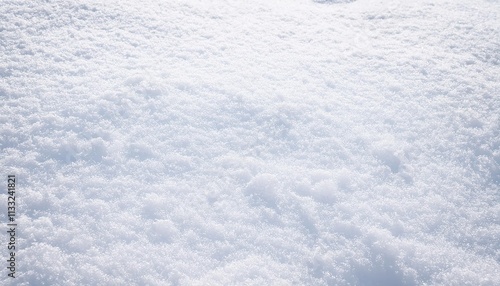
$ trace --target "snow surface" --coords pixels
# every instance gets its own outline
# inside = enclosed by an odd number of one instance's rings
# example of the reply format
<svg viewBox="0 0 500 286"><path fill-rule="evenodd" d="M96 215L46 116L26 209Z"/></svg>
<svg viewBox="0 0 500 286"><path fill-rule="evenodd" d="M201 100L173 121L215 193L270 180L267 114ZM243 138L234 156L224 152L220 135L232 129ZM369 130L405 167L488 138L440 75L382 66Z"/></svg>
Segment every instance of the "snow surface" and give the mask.
<svg viewBox="0 0 500 286"><path fill-rule="evenodd" d="M214 0L130 1L0 0L0 163L3 175L14 173L18 177L19 278L9 279L3 266L2 285L440 285L500 285L500 2L496 0L449 1L345 0L310 0L242 1ZM3 190L1 220L5 223L7 195Z"/></svg>

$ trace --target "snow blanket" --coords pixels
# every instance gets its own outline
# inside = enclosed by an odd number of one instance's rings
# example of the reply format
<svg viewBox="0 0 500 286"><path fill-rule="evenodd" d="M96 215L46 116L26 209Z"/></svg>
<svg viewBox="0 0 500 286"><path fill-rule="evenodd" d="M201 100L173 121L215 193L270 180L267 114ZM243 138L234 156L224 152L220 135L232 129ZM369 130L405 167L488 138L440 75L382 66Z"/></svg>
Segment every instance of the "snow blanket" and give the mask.
<svg viewBox="0 0 500 286"><path fill-rule="evenodd" d="M2 285L500 285L500 4L498 0L416 1L382 0L280 0L270 1L188 0L104 1L82 0L0 0L0 138L2 249ZM17 266L15 279L7 276L7 175L16 175Z"/></svg>

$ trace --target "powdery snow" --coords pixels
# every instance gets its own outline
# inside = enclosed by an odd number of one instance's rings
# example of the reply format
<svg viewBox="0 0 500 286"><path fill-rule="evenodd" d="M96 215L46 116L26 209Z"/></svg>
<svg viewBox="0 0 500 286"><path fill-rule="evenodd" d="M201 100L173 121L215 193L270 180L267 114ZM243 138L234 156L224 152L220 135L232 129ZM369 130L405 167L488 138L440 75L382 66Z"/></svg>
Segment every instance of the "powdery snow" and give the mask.
<svg viewBox="0 0 500 286"><path fill-rule="evenodd" d="M7 278L5 267L0 282L9 285L500 285L500 2L495 0L411 1L384 0L330 1L296 0L266 1L193 0L105 1L36 1L2 0L0 7L0 163L4 177L15 173L18 180L18 279ZM0 195L2 203L1 222L6 222L6 191Z"/></svg>

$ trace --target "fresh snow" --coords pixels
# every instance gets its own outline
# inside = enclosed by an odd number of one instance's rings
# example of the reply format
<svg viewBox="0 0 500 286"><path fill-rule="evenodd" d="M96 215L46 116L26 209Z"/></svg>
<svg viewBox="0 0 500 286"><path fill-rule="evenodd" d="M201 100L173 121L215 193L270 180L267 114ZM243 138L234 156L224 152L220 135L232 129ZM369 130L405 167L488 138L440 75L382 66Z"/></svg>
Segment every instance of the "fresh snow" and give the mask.
<svg viewBox="0 0 500 286"><path fill-rule="evenodd" d="M18 266L16 279L8 278L4 262L0 285L500 285L500 4L499 0L413 1L383 0L282 0L268 1L190 0L104 1L82 0L0 0L0 162L5 186L8 173L17 175ZM2 188L0 218L4 229L2 262L7 259L6 188Z"/></svg>

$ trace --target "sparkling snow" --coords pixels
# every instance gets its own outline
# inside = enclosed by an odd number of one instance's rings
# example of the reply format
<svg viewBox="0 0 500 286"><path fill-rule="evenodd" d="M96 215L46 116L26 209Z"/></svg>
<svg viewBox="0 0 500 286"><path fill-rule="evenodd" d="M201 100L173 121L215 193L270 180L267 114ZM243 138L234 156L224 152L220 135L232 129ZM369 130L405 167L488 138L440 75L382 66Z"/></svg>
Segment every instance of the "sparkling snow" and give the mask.
<svg viewBox="0 0 500 286"><path fill-rule="evenodd" d="M14 285L500 285L500 2L496 0L449 1L347 0L312 0L238 1L220 0L126 1L4 0L0 4L0 164L3 176L15 173L18 179L18 279L8 278L4 266L0 283ZM0 217L5 229L7 194L2 191Z"/></svg>

